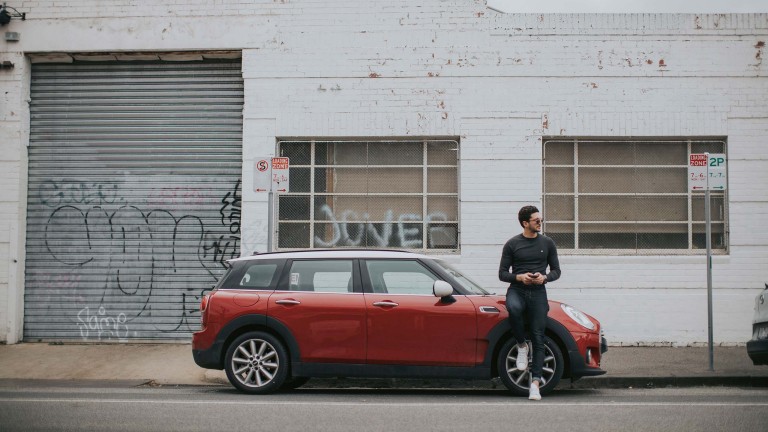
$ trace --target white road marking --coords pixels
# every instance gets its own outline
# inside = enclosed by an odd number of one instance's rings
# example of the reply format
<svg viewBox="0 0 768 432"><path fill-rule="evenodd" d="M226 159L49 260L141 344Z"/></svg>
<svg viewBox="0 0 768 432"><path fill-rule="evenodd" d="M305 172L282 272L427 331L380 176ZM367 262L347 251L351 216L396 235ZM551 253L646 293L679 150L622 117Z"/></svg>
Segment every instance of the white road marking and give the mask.
<svg viewBox="0 0 768 432"><path fill-rule="evenodd" d="M84 403L107 404L140 404L201 405L240 405L251 406L255 405L284 406L317 406L317 401L213 401L202 400L198 401L180 400L146 400L124 399L61 399L39 398L0 398L0 402L39 403ZM563 407L647 407L672 406L723 407L768 407L768 402L549 402L545 401L539 402L519 401L521 402L508 402L478 403L477 406L497 407L520 406L533 407L537 406L544 407L558 406ZM442 402L430 403L416 402L412 403L404 402L387 403L379 402L323 402L323 406L348 406L363 407L367 406L430 407L467 407L468 403L446 403Z"/></svg>

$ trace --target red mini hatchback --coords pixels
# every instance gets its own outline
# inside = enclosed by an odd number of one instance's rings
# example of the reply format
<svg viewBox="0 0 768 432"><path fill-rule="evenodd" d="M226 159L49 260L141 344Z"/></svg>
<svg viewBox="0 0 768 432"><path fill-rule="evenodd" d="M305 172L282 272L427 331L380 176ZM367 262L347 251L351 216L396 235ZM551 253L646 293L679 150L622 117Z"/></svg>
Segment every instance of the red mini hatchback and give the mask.
<svg viewBox="0 0 768 432"><path fill-rule="evenodd" d="M302 385L311 377L446 378L491 379L497 376L514 394L527 395L530 381L530 367L520 371L516 367L517 347L511 336L504 296L490 294L442 259L409 252L369 250L314 250L297 252L268 253L232 260L230 269L201 303L202 329L193 335L193 358L203 368L224 370L233 386L247 393L261 394ZM574 379L606 373L600 367L601 356L607 348L598 320L565 304L550 301L545 340L546 346L542 393L549 393L562 378Z"/></svg>

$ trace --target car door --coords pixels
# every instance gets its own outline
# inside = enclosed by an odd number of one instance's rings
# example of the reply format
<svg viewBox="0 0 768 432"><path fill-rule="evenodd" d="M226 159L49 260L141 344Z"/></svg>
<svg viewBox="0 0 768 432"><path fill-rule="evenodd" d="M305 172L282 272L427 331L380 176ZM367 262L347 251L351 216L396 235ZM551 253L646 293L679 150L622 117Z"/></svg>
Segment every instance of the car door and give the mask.
<svg viewBox="0 0 768 432"><path fill-rule="evenodd" d="M448 302L434 296L431 286L439 277L418 260L406 260L368 259L360 261L365 291L365 305L367 313L367 363L372 364L390 364L452 366L468 366L474 364L477 339L475 307L464 295L453 295L454 302Z"/></svg>
<svg viewBox="0 0 768 432"><path fill-rule="evenodd" d="M351 259L308 259L306 260L294 260L286 264L286 269L277 290L270 296L267 315L278 320L288 328L298 344L302 362L348 363L365 363L365 307L359 281L355 261Z"/></svg>

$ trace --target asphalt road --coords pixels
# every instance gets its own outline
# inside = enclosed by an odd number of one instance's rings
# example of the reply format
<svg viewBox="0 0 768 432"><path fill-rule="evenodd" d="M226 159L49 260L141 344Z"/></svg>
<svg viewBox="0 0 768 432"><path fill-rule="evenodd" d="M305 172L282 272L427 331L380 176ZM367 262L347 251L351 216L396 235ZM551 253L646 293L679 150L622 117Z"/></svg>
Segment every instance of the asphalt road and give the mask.
<svg viewBox="0 0 768 432"><path fill-rule="evenodd" d="M247 396L225 387L132 387L111 382L101 385L26 383L19 381L11 385L0 383L0 431L18 431L386 431L528 431L541 430L586 431L768 431L768 389L719 387L642 389L559 390L538 403L511 396L504 391L476 390L427 390L309 389L267 396Z"/></svg>

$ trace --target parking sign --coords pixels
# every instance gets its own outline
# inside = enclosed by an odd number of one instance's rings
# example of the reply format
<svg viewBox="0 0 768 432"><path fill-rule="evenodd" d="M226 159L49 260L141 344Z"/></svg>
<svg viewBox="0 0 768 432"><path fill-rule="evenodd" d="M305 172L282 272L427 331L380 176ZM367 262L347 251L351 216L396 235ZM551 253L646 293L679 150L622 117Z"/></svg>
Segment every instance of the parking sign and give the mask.
<svg viewBox="0 0 768 432"><path fill-rule="evenodd" d="M709 157L707 166L708 170L709 188L710 190L721 191L725 190L727 186L726 155L719 153L711 153Z"/></svg>
<svg viewBox="0 0 768 432"><path fill-rule="evenodd" d="M690 191L700 191L711 190L722 191L727 188L727 180L726 159L725 154L719 153L701 153L690 155L688 169L688 186Z"/></svg>
<svg viewBox="0 0 768 432"><path fill-rule="evenodd" d="M254 192L276 192L280 193L289 191L289 158L285 157L260 157L256 159L254 166Z"/></svg>

